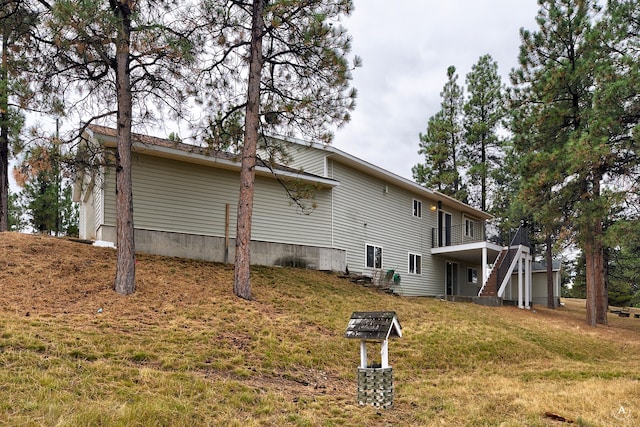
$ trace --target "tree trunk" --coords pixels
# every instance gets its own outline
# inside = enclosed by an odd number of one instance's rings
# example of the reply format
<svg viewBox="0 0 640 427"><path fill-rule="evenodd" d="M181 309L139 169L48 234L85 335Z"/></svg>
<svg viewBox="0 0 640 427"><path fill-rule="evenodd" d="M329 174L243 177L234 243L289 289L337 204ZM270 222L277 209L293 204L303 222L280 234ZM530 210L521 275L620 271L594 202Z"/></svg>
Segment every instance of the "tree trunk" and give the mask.
<svg viewBox="0 0 640 427"><path fill-rule="evenodd" d="M594 236L594 265L596 316L596 323L605 325L608 324L607 314L608 308L608 296L605 283L604 266L603 229L603 221L598 214L594 219L592 227ZM593 200L598 201L602 198L601 189L601 183L603 174L601 170L602 166L600 166L594 170L593 179Z"/></svg>
<svg viewBox="0 0 640 427"><path fill-rule="evenodd" d="M553 268L552 243L552 236L549 232L546 237L546 247L545 251L546 267L547 291L547 307L552 309L556 308L555 297L554 293Z"/></svg>
<svg viewBox="0 0 640 427"><path fill-rule="evenodd" d="M594 268L596 313L596 323L606 325L608 324L607 311L608 313L608 296L605 284L604 265L604 252L602 238L603 231L602 226L602 222L598 221L594 226L596 236L594 240Z"/></svg>
<svg viewBox="0 0 640 427"><path fill-rule="evenodd" d="M122 0L118 5L120 24L116 44L116 74L118 107L117 120L116 182L117 248L117 257L116 274L114 288L119 294L127 295L135 292L135 256L133 210L133 199L131 169L132 165L131 159L132 141L131 135L132 119L132 98L130 78L129 58L130 54L131 6L134 3L130 0Z"/></svg>
<svg viewBox="0 0 640 427"><path fill-rule="evenodd" d="M250 273L250 249L256 154L259 129L260 111L260 83L263 63L262 54L262 42L264 23L263 18L264 0L253 0L249 75L245 123L245 134L242 155L240 178L240 191L238 205L233 289L236 296L249 300L251 296Z"/></svg>
<svg viewBox="0 0 640 427"><path fill-rule="evenodd" d="M597 319L596 312L596 298L595 269L594 262L595 258L594 253L594 242L592 233L589 233L584 245L585 259L586 297L586 323L595 328Z"/></svg>
<svg viewBox="0 0 640 427"><path fill-rule="evenodd" d="M481 173L481 210L486 212L487 188L487 180L488 168L486 154L487 150L486 143L487 136L484 132L481 137L481 166L482 164Z"/></svg>
<svg viewBox="0 0 640 427"><path fill-rule="evenodd" d="M8 196L9 192L8 171L8 150L9 132L8 95L8 89L7 38L5 33L2 39L2 62L0 72L0 232L8 231Z"/></svg>

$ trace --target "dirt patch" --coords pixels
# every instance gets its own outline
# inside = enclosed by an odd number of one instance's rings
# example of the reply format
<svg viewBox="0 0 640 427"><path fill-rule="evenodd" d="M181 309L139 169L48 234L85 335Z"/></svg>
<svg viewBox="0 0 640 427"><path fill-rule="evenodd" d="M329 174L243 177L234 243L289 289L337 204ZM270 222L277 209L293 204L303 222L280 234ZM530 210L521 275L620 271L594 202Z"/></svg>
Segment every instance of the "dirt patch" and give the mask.
<svg viewBox="0 0 640 427"><path fill-rule="evenodd" d="M165 314L183 307L209 301L212 297L212 287L218 287L219 282L230 283L232 272L227 266L173 258L150 257L141 253L136 260L137 286L135 294L125 297L116 294L112 289L115 272L115 250L87 245L72 240L43 236L12 233L0 233L0 281L3 291L0 295L0 310L31 315L49 316L63 314L86 314L110 312L119 316L130 318L148 318L150 313Z"/></svg>

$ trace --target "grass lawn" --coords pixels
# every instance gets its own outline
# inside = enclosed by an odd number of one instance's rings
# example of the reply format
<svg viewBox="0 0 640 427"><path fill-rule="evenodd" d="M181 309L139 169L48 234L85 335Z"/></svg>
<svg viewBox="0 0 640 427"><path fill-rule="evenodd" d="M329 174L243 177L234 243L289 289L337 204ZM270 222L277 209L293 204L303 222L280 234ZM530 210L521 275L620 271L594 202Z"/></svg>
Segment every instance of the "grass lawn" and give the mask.
<svg viewBox="0 0 640 427"><path fill-rule="evenodd" d="M517 426L640 426L640 319L609 315L610 326L591 328L585 324L584 301L566 299L564 308L552 310L537 306L532 310L446 302L430 298L404 298L377 292L325 273L294 269L257 267L252 269L253 302L232 296L232 266L199 261L140 255L137 266L137 292L125 298L110 290L115 272L115 251L60 239L0 232L0 425L21 426L400 426L424 425ZM359 406L356 401L356 371L359 361L359 342L342 338L352 311L395 310L403 328L403 338L390 342L389 352L395 383L393 407L387 410Z"/></svg>

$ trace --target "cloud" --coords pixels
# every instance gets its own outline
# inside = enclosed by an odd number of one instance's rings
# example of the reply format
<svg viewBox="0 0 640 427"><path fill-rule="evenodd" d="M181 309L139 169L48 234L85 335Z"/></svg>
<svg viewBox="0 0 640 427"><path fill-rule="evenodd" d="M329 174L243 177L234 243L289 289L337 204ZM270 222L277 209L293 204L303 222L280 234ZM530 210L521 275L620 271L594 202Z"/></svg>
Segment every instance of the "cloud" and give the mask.
<svg viewBox="0 0 640 427"><path fill-rule="evenodd" d="M520 43L519 32L520 27L535 29L535 18L538 8L536 0L449 0L445 2L430 0L406 0L395 2L376 0L355 0L355 11L344 23L353 38L353 53L363 57L363 67L354 71L354 85L358 90L357 108L352 115L352 121L336 132L334 143L336 147L411 180L411 167L422 160L417 153L420 132L425 132L428 119L439 110L441 90L446 81L446 70L449 65L455 65L459 76L458 83L464 86L466 75L481 56L488 53L497 61L504 83L508 82L509 69L517 66L517 56Z"/></svg>

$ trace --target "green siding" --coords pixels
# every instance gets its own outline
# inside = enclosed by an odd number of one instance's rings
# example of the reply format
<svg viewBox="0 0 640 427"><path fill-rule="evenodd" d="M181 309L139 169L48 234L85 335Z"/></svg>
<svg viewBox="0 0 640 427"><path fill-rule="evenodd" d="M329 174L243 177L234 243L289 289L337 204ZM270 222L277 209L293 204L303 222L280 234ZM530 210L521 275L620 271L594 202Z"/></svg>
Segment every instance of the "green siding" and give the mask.
<svg viewBox="0 0 640 427"><path fill-rule="evenodd" d="M291 157L291 161L289 162L289 166L313 174L320 176L325 176L325 165L324 161L326 154L324 151L312 147L308 145L292 144L287 145L287 151Z"/></svg>
<svg viewBox="0 0 640 427"><path fill-rule="evenodd" d="M134 154L133 170L134 224L136 228L143 229L225 237L225 206L229 203L229 234L231 238L235 237L237 204L239 189L239 176L237 172L144 155ZM310 215L300 214L296 206L291 204L283 188L275 179L267 177L256 177L255 188L252 239L284 243L330 246L330 190L318 190L315 194L317 207ZM107 173L105 188L105 225L115 225L115 179L113 173Z"/></svg>
<svg viewBox="0 0 640 427"><path fill-rule="evenodd" d="M383 248L383 270L394 269L401 277L401 292L406 295L436 295L442 292L444 279L440 280L441 268L435 265L431 253L431 229L436 223L436 214L427 208L433 203L426 199L355 170L336 161L330 160L330 177L340 181L341 185L334 189L334 245L339 248L346 249L348 266L351 271L371 274L371 269L366 268L365 245L372 244ZM408 274L408 256L410 252L422 255L422 275ZM414 199L422 201L422 218L413 217L412 207Z"/></svg>

